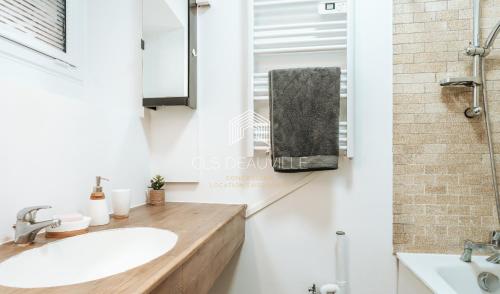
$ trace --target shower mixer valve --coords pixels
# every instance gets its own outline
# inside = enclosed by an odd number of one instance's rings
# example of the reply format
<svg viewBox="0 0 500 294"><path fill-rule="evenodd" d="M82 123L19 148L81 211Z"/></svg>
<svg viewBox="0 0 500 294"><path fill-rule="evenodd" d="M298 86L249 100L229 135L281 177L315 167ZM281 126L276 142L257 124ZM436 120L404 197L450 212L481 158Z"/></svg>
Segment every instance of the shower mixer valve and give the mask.
<svg viewBox="0 0 500 294"><path fill-rule="evenodd" d="M478 56L485 57L489 55L491 51L491 49L489 48L485 48L481 47L473 46L471 42L470 41L469 45L464 51L467 56Z"/></svg>

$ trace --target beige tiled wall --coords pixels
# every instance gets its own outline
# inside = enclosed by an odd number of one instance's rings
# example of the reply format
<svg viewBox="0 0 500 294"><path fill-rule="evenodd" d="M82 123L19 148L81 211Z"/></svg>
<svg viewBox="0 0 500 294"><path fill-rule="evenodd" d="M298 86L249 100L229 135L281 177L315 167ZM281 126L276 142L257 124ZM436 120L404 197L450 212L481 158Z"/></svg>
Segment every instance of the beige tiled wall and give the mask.
<svg viewBox="0 0 500 294"><path fill-rule="evenodd" d="M472 15L471 0L436 1L432 0L394 0L394 140L394 241L395 251L419 252L459 252L464 239L486 241L490 230L498 228L491 184L488 153L483 118L468 120L463 113L470 103L470 91L463 89L442 89L437 82L447 76L471 75L471 58L464 55L463 50L471 39ZM500 39L496 49L487 60L487 76L496 151L500 155ZM481 21L483 41L500 16L500 0L483 0Z"/></svg>

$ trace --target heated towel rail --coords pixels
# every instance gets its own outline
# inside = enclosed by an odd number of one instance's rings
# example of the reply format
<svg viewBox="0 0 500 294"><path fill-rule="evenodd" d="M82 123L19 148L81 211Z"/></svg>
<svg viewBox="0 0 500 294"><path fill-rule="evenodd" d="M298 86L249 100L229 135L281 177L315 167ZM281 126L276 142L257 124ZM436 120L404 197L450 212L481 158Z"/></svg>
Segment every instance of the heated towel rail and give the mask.
<svg viewBox="0 0 500 294"><path fill-rule="evenodd" d="M268 71L274 69L325 66L337 66L342 68L341 85L341 117L339 133L339 145L349 159L354 157L353 142L354 119L353 54L353 0L248 0L249 35L249 73L248 77L249 93L249 109L261 117L269 117ZM253 136L249 136L248 145L248 155L253 156L256 151L269 151L270 131L270 125L260 119L253 124Z"/></svg>

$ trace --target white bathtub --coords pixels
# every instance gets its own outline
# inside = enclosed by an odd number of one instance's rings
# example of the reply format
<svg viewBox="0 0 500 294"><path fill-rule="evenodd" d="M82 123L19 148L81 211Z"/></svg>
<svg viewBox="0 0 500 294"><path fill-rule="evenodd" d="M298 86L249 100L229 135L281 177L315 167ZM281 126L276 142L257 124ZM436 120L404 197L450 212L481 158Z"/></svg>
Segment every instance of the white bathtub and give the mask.
<svg viewBox="0 0 500 294"><path fill-rule="evenodd" d="M500 290L493 292L488 292L482 291L478 284L477 279L478 275L483 272L488 272L500 277L500 265L492 264L486 261L487 257L477 256L473 256L471 263L466 263L461 261L459 256L455 255L398 253L398 294L429 294L433 293L440 294L500 294Z"/></svg>

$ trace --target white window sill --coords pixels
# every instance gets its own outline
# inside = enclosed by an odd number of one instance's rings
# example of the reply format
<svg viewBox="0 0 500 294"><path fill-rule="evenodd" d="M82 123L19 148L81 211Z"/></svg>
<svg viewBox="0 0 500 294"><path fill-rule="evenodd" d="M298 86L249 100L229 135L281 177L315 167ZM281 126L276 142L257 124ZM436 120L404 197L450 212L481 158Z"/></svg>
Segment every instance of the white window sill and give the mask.
<svg viewBox="0 0 500 294"><path fill-rule="evenodd" d="M5 58L25 66L31 67L50 74L54 74L64 78L68 78L77 81L83 81L83 72L81 66L73 66L52 57L48 56L26 47L1 37L0 38L0 58Z"/></svg>

